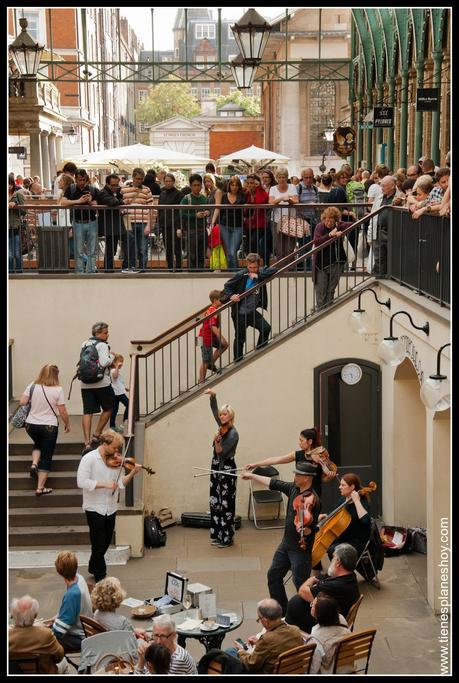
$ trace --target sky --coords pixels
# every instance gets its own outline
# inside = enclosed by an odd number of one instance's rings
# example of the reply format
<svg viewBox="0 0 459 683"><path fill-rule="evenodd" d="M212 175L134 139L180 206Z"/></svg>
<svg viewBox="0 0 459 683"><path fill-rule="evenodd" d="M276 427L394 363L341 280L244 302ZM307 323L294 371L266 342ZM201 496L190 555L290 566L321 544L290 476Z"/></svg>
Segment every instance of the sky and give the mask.
<svg viewBox="0 0 459 683"><path fill-rule="evenodd" d="M154 8L154 32L155 50L169 50L173 49L173 36L172 29L177 9L176 7L166 8ZM139 39L143 42L145 50L151 50L152 37L151 34L151 8L139 7L121 8L121 14L127 17L129 22ZM222 7L222 19L232 19L237 20L247 11L248 7ZM270 7L256 7L255 9L266 18L273 18L284 12L286 8ZM214 20L218 17L217 8L212 8Z"/></svg>

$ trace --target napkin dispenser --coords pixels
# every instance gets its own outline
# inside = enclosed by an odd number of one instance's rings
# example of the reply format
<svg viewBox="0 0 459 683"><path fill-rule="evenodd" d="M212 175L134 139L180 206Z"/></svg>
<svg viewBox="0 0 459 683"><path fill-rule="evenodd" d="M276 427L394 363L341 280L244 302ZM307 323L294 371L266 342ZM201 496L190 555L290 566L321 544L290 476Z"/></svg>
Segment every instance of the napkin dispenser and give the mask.
<svg viewBox="0 0 459 683"><path fill-rule="evenodd" d="M190 596L191 600L191 606L195 608L199 608L199 594L205 594L212 593L213 589L207 586L200 583L193 583L188 585L187 591Z"/></svg>

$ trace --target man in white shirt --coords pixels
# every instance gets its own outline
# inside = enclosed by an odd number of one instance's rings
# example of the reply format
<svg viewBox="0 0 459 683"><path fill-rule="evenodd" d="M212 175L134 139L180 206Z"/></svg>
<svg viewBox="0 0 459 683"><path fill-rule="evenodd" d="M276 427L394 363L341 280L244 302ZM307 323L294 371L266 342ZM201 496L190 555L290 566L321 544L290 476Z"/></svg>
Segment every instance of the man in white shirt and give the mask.
<svg viewBox="0 0 459 683"><path fill-rule="evenodd" d="M128 474L121 476L119 465L122 458L120 454L124 445L124 436L112 430L108 430L100 436L101 445L96 449L89 452L82 457L77 473L77 486L83 490L83 510L85 511L90 533L91 549L91 554L88 566L89 573L94 575L96 583L106 576L106 565L104 556L111 542L116 521L117 501L118 496L113 495L116 490L125 488L126 484L142 469L141 465L136 464Z"/></svg>

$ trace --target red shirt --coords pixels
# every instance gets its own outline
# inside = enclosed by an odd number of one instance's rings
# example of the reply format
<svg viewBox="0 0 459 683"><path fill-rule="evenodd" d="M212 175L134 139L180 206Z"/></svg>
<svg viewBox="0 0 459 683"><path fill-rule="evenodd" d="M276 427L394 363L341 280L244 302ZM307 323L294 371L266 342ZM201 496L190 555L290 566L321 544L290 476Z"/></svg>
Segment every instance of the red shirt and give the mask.
<svg viewBox="0 0 459 683"><path fill-rule="evenodd" d="M206 347L211 347L214 335L212 335L212 327L216 327L219 328L219 319L218 314L204 321L200 329L199 334L203 339L203 345ZM217 311L217 308L212 305L205 311L205 316L206 316Z"/></svg>
<svg viewBox="0 0 459 683"><path fill-rule="evenodd" d="M255 229L264 230L266 227L266 211L269 209L254 209L248 208L244 210L245 214L244 225L245 230ZM261 186L257 186L255 190L255 194L252 196L250 192L246 192L246 204L269 204L269 195Z"/></svg>

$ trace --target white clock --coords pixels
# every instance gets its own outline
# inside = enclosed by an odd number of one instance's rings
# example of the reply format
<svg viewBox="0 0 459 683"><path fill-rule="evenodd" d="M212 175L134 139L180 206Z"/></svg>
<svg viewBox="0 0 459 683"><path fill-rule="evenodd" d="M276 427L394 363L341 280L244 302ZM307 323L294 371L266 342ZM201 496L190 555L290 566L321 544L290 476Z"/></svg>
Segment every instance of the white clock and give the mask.
<svg viewBox="0 0 459 683"><path fill-rule="evenodd" d="M342 367L341 374L341 378L346 384L351 385L355 385L361 380L362 376L362 368L358 364L354 363L348 363Z"/></svg>

